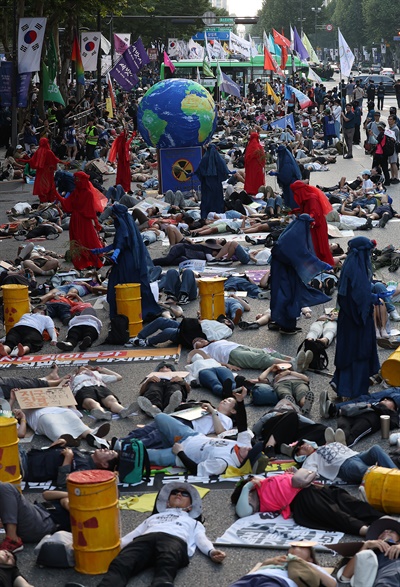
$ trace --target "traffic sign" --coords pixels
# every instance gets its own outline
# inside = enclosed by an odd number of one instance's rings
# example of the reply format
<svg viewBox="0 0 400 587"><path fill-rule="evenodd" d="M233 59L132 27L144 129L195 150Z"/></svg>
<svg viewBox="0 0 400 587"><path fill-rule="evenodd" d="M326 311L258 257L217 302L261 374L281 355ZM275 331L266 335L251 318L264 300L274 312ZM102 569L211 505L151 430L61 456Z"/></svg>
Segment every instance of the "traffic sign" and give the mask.
<svg viewBox="0 0 400 587"><path fill-rule="evenodd" d="M202 17L203 23L206 25L213 25L216 21L216 17L215 13L211 11L208 11L204 13Z"/></svg>
<svg viewBox="0 0 400 587"><path fill-rule="evenodd" d="M235 23L235 19L231 17L220 17L219 19L219 23L226 23L233 24Z"/></svg>
<svg viewBox="0 0 400 587"><path fill-rule="evenodd" d="M326 25L326 30L330 32L333 30L333 25L329 24Z"/></svg>

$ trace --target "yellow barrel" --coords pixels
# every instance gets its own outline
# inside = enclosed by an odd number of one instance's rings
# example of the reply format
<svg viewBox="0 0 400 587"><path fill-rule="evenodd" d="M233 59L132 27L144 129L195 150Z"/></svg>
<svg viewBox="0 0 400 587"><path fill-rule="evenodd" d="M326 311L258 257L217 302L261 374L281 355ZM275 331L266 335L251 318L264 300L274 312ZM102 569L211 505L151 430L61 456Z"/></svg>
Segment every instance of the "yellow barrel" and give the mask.
<svg viewBox="0 0 400 587"><path fill-rule="evenodd" d="M363 479L363 483L368 503L375 508L388 514L400 514L400 493L399 489L400 481L400 470L381 467L379 466L372 466L366 472Z"/></svg>
<svg viewBox="0 0 400 587"><path fill-rule="evenodd" d="M28 286L16 284L7 284L2 286L3 293L4 315L4 321L6 333L19 321L23 314L30 312L30 308Z"/></svg>
<svg viewBox="0 0 400 587"><path fill-rule="evenodd" d="M120 284L115 286L116 296L117 313L127 316L129 321L129 333L131 337L136 336L141 329L143 324L142 319L142 310L141 297L140 284L136 283L130 283L126 284Z"/></svg>
<svg viewBox="0 0 400 587"><path fill-rule="evenodd" d="M217 319L221 314L225 314L224 287L225 278L219 277L211 277L209 278L202 278L198 280L199 293L200 299L200 315L201 319Z"/></svg>
<svg viewBox="0 0 400 587"><path fill-rule="evenodd" d="M12 483L20 489L21 476L20 469L18 446L17 425L17 420L13 418L0 417L0 481Z"/></svg>
<svg viewBox="0 0 400 587"><path fill-rule="evenodd" d="M390 385L395 387L400 386L400 342L399 347L384 361L381 367L381 375Z"/></svg>
<svg viewBox="0 0 400 587"><path fill-rule="evenodd" d="M118 503L117 477L114 473L104 470L89 470L71 473L67 479L67 486L69 501L74 553L75 557L75 568L78 572L86 574L101 574L106 572L112 560L116 557L120 550L120 529Z"/></svg>

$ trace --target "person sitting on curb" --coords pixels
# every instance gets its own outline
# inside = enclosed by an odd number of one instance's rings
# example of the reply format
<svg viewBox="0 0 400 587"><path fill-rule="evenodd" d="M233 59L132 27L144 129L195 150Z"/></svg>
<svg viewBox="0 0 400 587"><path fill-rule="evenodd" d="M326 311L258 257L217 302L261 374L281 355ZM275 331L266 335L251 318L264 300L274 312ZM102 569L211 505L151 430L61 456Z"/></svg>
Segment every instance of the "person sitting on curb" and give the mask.
<svg viewBox="0 0 400 587"><path fill-rule="evenodd" d="M99 420L112 420L112 414L118 414L120 418L127 418L134 412L134 402L125 408L120 404L118 399L105 384L122 380L122 375L104 367L92 368L84 366L76 369L70 380L70 386L77 402L78 408L90 411L90 415ZM105 407L110 411L104 411Z"/></svg>
<svg viewBox="0 0 400 587"><path fill-rule="evenodd" d="M195 487L185 482L170 482L165 484L158 494L153 514L122 539L121 544L122 550L111 563L107 572L98 584L98 587L125 587L131 578L146 569L154 567L155 572L151 585L155 587L173 587L175 578L179 569L187 566L197 547L203 554L207 556L215 563L222 563L226 556L223 551L215 549L212 543L207 537L202 522L202 505L200 495ZM82 583L68 583L68 587L83 587Z"/></svg>

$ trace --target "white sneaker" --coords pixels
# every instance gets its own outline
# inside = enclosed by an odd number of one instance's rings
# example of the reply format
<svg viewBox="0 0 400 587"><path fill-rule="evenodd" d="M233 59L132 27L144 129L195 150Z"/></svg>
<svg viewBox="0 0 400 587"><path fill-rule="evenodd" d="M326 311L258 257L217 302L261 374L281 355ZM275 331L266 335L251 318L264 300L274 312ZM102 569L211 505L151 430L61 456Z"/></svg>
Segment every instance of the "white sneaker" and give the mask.
<svg viewBox="0 0 400 587"><path fill-rule="evenodd" d="M397 444L400 439L400 433L392 433L389 437L389 444L392 445L392 446Z"/></svg>
<svg viewBox="0 0 400 587"><path fill-rule="evenodd" d="M390 312L389 316L392 321L400 321L400 316L396 309L391 312Z"/></svg>

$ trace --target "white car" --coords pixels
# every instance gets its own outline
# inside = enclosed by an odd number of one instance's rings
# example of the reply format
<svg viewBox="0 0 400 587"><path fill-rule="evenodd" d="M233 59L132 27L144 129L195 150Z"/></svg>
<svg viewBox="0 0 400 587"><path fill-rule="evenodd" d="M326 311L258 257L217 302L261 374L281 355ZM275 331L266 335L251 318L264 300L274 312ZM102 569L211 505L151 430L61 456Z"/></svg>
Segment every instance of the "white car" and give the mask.
<svg viewBox="0 0 400 587"><path fill-rule="evenodd" d="M395 74L392 68L382 68L380 72L380 75L386 75L394 78Z"/></svg>

